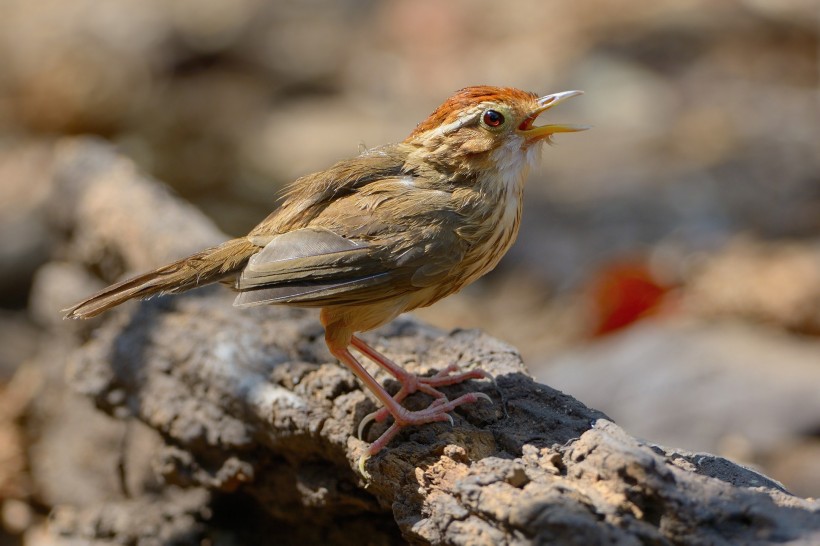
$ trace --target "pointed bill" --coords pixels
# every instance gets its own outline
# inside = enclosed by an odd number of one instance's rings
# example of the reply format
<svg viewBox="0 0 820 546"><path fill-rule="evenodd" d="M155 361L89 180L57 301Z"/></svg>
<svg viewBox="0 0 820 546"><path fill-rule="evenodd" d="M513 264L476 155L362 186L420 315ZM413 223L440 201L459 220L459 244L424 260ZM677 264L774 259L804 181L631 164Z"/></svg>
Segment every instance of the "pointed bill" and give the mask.
<svg viewBox="0 0 820 546"><path fill-rule="evenodd" d="M523 135L529 142L533 143L543 139L548 139L553 134L557 133L576 132L585 130L591 128L587 125L569 124L550 124L539 126L532 126L540 114L548 110L570 98L583 94L583 91L577 90L572 90L552 94L541 97L537 100L537 106L525 120L519 125L518 130L519 134Z"/></svg>

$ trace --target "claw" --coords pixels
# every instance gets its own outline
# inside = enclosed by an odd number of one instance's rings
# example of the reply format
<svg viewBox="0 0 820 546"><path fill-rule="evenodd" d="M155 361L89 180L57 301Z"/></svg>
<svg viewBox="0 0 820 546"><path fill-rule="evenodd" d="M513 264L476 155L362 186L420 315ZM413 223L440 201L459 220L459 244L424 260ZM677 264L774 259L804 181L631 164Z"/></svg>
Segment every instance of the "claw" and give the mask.
<svg viewBox="0 0 820 546"><path fill-rule="evenodd" d="M505 418L509 418L509 414L507 408L507 402L503 392L498 385L495 377L488 373L487 372L486 378L490 380L499 397L504 415Z"/></svg>
<svg viewBox="0 0 820 546"><path fill-rule="evenodd" d="M366 480L371 481L371 476L367 471L365 467L366 463L370 457L370 453L366 452L359 458L357 466L360 473Z"/></svg>
<svg viewBox="0 0 820 546"><path fill-rule="evenodd" d="M483 393L479 392L474 392L476 393L471 393L479 399L483 399L492 404L493 400L487 395Z"/></svg>
<svg viewBox="0 0 820 546"><path fill-rule="evenodd" d="M368 414L363 418L358 427L357 435L358 439L363 440L363 436L365 428L372 422L376 421L376 415L382 410L378 410Z"/></svg>

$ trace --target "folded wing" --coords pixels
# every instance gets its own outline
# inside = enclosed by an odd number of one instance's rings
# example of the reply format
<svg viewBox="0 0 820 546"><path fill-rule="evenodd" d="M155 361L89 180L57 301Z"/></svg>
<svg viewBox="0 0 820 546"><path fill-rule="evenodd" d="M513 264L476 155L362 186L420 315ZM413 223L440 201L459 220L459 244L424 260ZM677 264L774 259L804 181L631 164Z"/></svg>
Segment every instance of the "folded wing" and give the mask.
<svg viewBox="0 0 820 546"><path fill-rule="evenodd" d="M461 258L460 252L454 252L446 233L432 232L411 246L408 238L399 236L385 240L371 241L347 239L325 228L304 228L273 237L260 252L252 256L237 280L236 287L240 292L234 304L241 307L265 304L292 304L310 307L321 307L331 305L350 305L377 301L436 284L444 279Z"/></svg>

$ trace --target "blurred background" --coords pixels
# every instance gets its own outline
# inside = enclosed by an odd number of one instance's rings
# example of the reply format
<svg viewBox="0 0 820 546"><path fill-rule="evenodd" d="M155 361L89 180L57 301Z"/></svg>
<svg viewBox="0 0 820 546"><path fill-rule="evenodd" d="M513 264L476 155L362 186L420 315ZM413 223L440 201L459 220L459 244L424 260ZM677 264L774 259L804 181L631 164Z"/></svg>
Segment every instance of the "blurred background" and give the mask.
<svg viewBox="0 0 820 546"><path fill-rule="evenodd" d="M43 329L26 312L32 276L55 250L42 216L54 143L70 135L94 134L114 142L144 170L205 211L227 233L238 236L268 214L282 185L358 152L359 148L402 139L451 92L472 84L514 86L542 94L580 88L587 94L551 111L548 120L590 124L594 130L558 137L529 181L520 239L496 271L461 293L418 315L443 328L481 328L519 348L535 377L603 411L633 434L666 445L721 454L762 469L798 495L820 495L820 8L815 0L698 0L552 1L318 0L279 2L256 0L1 0L0 15L0 386L9 385L20 365L34 354ZM19 414L1 430L21 432Z"/></svg>

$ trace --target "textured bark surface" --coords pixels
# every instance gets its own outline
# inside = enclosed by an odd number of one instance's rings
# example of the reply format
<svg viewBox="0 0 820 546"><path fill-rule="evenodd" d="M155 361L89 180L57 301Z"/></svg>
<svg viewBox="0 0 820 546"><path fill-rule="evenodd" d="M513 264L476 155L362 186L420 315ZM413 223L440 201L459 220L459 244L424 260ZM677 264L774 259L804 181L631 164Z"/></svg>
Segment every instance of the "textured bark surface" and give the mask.
<svg viewBox="0 0 820 546"><path fill-rule="evenodd" d="M476 381L446 389L451 398L472 388L488 394L495 403L461 407L453 415L455 423L410 428L367 464L370 480L359 474L356 463L368 444L354 436L360 419L377 407L351 374L332 360L315 312L277 307L236 310L231 292L219 286L178 296L128 304L98 319L83 323L59 321L58 310L121 274L149 268L225 239L207 219L137 173L132 164L98 142L64 141L57 151L49 213L54 229L65 234L64 261L44 265L35 281L32 310L55 330L34 365L40 372L42 393L30 419L44 423L32 456L32 475L47 483L44 503L56 507L50 525L29 537L42 543L77 540L122 543L198 543L204 539L245 543L320 541L354 543L518 544L551 542L563 544L747 544L820 542L820 503L791 496L777 482L719 457L670 450L632 437L601 414L569 396L533 381L514 348L477 331L440 332L406 317L366 336L379 350L414 372L438 371L451 363L488 370L498 382ZM422 407L430 401L416 394L407 405ZM64 375L81 397L62 388ZM367 431L367 440L378 436L380 424ZM86 484L82 495L72 479ZM376 378L395 388L383 373Z"/></svg>

